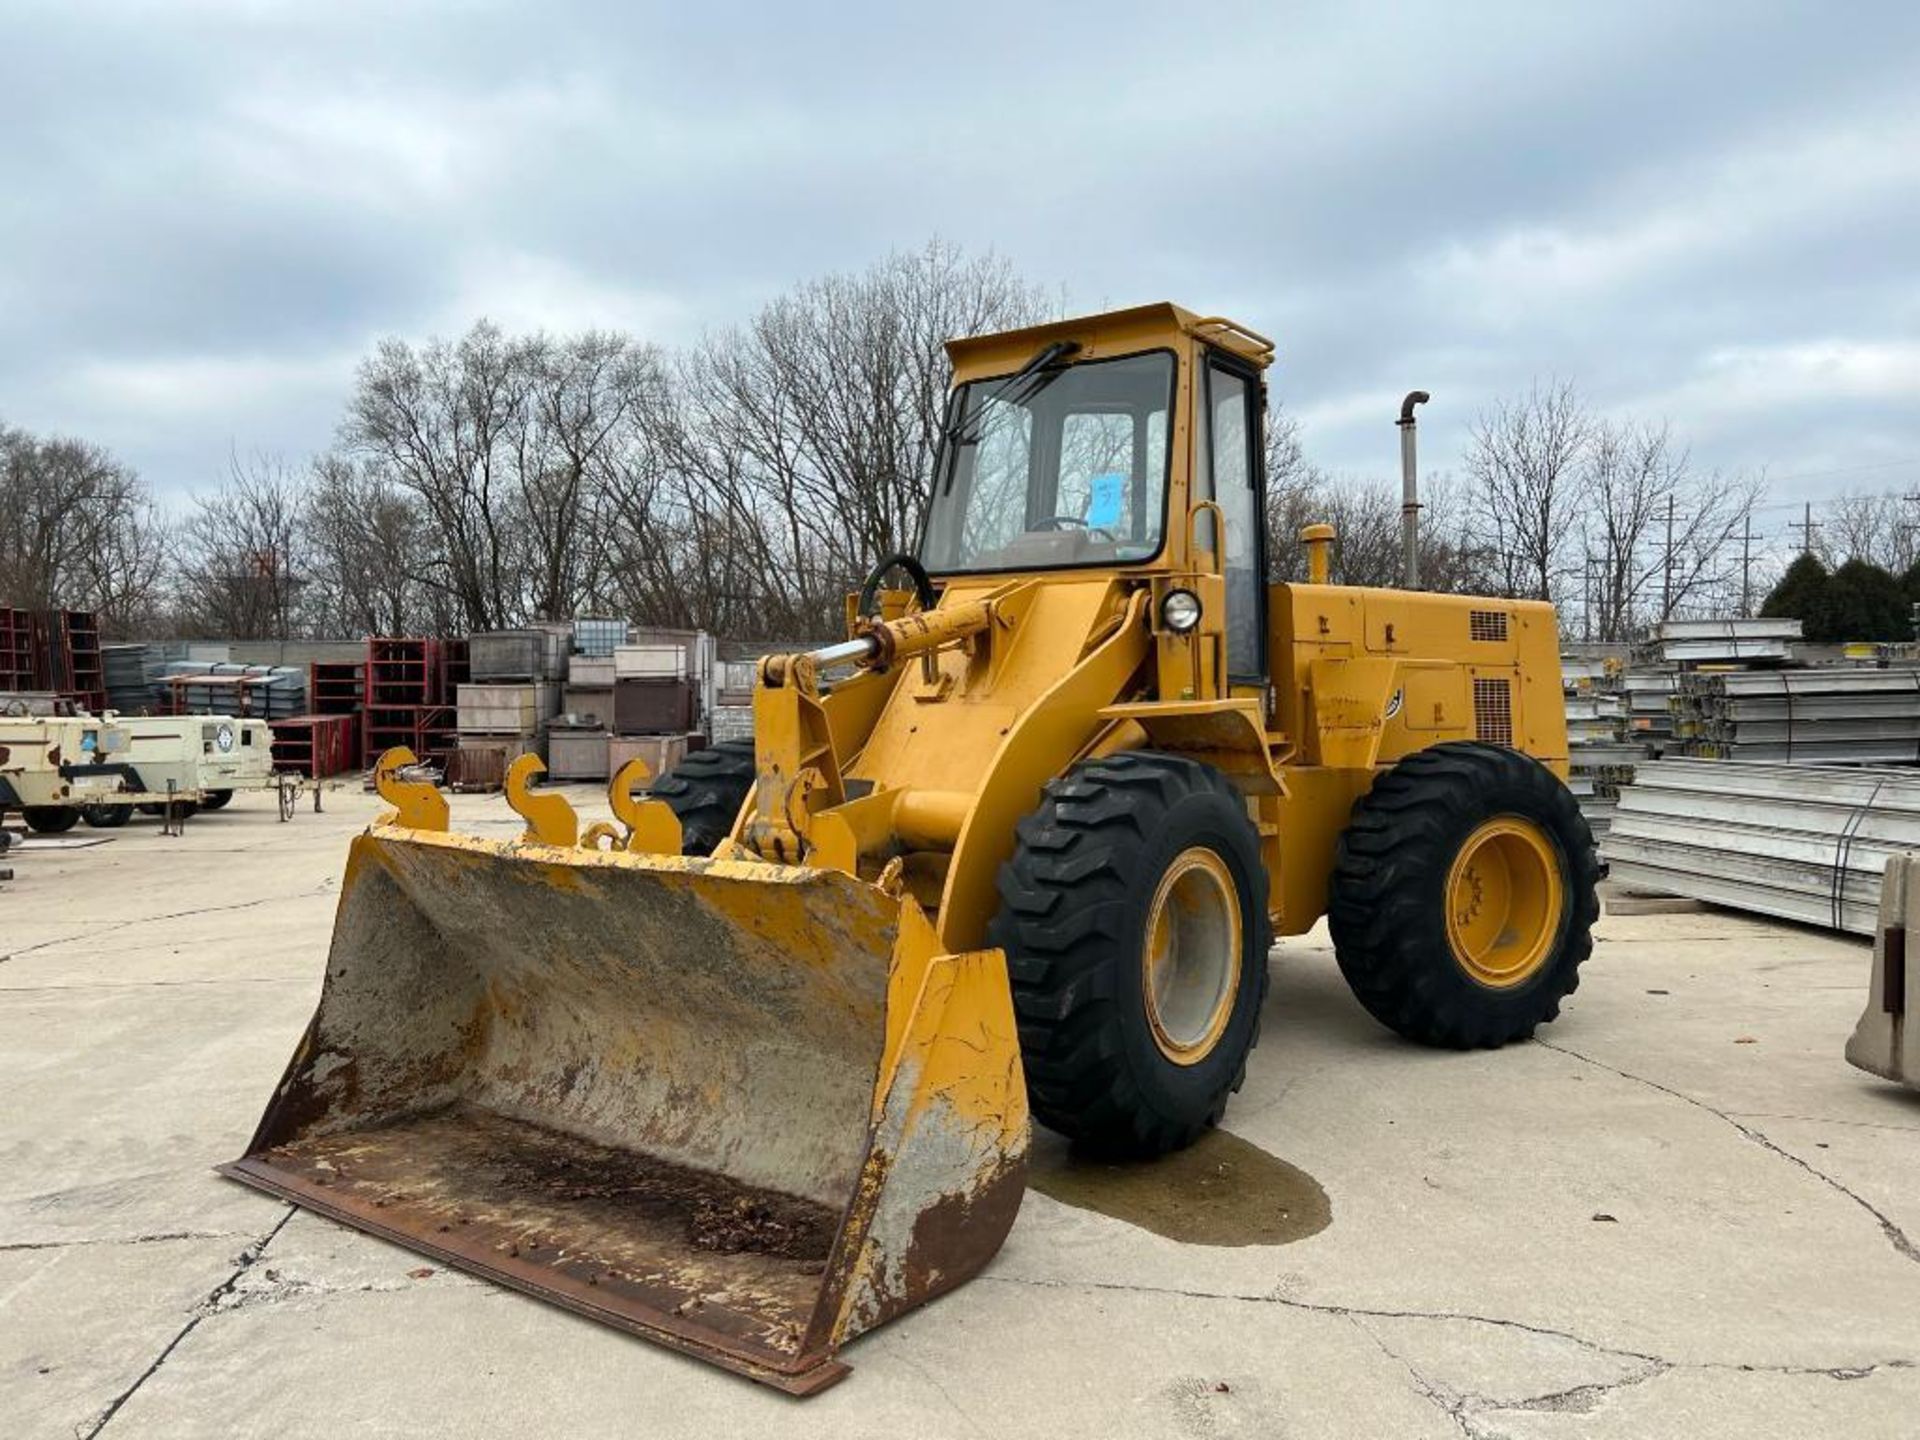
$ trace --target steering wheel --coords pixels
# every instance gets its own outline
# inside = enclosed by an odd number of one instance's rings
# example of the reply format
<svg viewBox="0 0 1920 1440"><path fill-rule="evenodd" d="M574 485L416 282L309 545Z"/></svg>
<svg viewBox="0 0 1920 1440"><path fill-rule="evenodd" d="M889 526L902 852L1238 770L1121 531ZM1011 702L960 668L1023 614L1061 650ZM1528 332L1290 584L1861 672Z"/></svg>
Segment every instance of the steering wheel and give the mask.
<svg viewBox="0 0 1920 1440"><path fill-rule="evenodd" d="M864 617L872 615L880 583L891 571L898 569L904 572L912 583L921 611L931 611L938 601L932 582L926 570L915 556L906 552L895 552L881 558L866 578L859 593L857 605L859 615Z"/></svg>
<svg viewBox="0 0 1920 1440"><path fill-rule="evenodd" d="M1097 538L1107 543L1117 543L1117 537L1103 528L1090 526L1082 517L1070 515L1055 515L1041 518L1032 525L1033 531L1057 531L1069 526L1084 529L1090 538Z"/></svg>

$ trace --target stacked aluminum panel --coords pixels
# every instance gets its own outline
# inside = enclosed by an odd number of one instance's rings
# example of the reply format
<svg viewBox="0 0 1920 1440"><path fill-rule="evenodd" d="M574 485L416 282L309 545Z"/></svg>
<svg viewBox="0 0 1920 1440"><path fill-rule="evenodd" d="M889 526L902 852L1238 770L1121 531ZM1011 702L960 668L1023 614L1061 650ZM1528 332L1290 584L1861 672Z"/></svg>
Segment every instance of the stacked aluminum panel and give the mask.
<svg viewBox="0 0 1920 1440"><path fill-rule="evenodd" d="M1613 881L1628 888L1683 896L1836 930L1865 934L1873 930L1881 874L1890 855L1920 848L1920 772L1895 768L1848 768L1677 758L1644 764L1622 794L1613 827L1602 843Z"/></svg>
<svg viewBox="0 0 1920 1440"><path fill-rule="evenodd" d="M1741 760L1868 763L1920 762L1920 668L1822 668L1733 672L1693 672L1682 675L1673 702L1675 736L1683 754Z"/></svg>
<svg viewBox="0 0 1920 1440"><path fill-rule="evenodd" d="M1791 658L1793 647L1802 640L1802 623L1797 619L1773 618L1727 618L1695 620L1672 620L1661 623L1655 631L1663 660L1670 664L1724 663L1761 661L1784 662Z"/></svg>
<svg viewBox="0 0 1920 1440"><path fill-rule="evenodd" d="M108 708L122 713L141 714L153 704L151 686L157 675L149 673L147 657L150 647L137 643L124 644L106 644L101 647Z"/></svg>
<svg viewBox="0 0 1920 1440"><path fill-rule="evenodd" d="M158 689L165 704L177 704L181 713L212 715L243 715L270 720L289 718L306 712L307 669L303 666L244 665L187 660L166 662Z"/></svg>

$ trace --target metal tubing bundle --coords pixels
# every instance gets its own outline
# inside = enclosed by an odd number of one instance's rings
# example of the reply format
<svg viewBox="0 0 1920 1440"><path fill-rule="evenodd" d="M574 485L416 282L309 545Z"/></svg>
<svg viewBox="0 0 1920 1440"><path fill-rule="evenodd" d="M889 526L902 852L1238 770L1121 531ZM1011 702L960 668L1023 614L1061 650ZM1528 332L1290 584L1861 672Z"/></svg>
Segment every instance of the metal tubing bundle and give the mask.
<svg viewBox="0 0 1920 1440"><path fill-rule="evenodd" d="M1920 848L1920 772L1889 768L1847 768L1675 758L1642 765L1633 784L1622 791L1614 825L1602 844L1614 881L1630 888L1666 893L1864 935L1873 930L1880 879L1889 855Z"/></svg>

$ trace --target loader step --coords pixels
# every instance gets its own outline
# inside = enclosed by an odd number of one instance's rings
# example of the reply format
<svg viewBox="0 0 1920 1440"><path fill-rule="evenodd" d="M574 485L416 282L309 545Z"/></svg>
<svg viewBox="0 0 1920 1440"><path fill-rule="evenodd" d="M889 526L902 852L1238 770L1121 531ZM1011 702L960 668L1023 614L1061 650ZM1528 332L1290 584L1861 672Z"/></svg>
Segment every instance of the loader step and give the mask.
<svg viewBox="0 0 1920 1440"><path fill-rule="evenodd" d="M799 1358L805 1328L818 1294L840 1217L813 1201L740 1184L726 1177L620 1151L475 1107L461 1106L380 1128L332 1134L270 1149L223 1168L237 1178L488 1278L804 1394L840 1378L845 1368L832 1360L780 1376Z"/></svg>

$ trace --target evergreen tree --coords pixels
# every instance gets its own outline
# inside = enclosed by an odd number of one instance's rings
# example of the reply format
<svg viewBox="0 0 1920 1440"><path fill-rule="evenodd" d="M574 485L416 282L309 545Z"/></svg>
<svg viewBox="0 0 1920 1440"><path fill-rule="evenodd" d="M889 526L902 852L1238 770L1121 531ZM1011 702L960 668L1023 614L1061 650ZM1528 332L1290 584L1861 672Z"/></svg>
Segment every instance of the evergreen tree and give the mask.
<svg viewBox="0 0 1920 1440"><path fill-rule="evenodd" d="M1797 618L1803 622L1803 631L1808 639L1815 639L1822 628L1831 604L1832 579L1825 567L1811 552L1803 552L1788 568L1779 582L1765 599L1760 610L1761 616L1771 618Z"/></svg>
<svg viewBox="0 0 1920 1440"><path fill-rule="evenodd" d="M1857 558L1841 565L1831 576L1828 608L1821 627L1824 633L1816 637L1808 626L1808 638L1833 643L1852 641L1894 641L1912 638L1909 603L1900 581L1883 568Z"/></svg>

